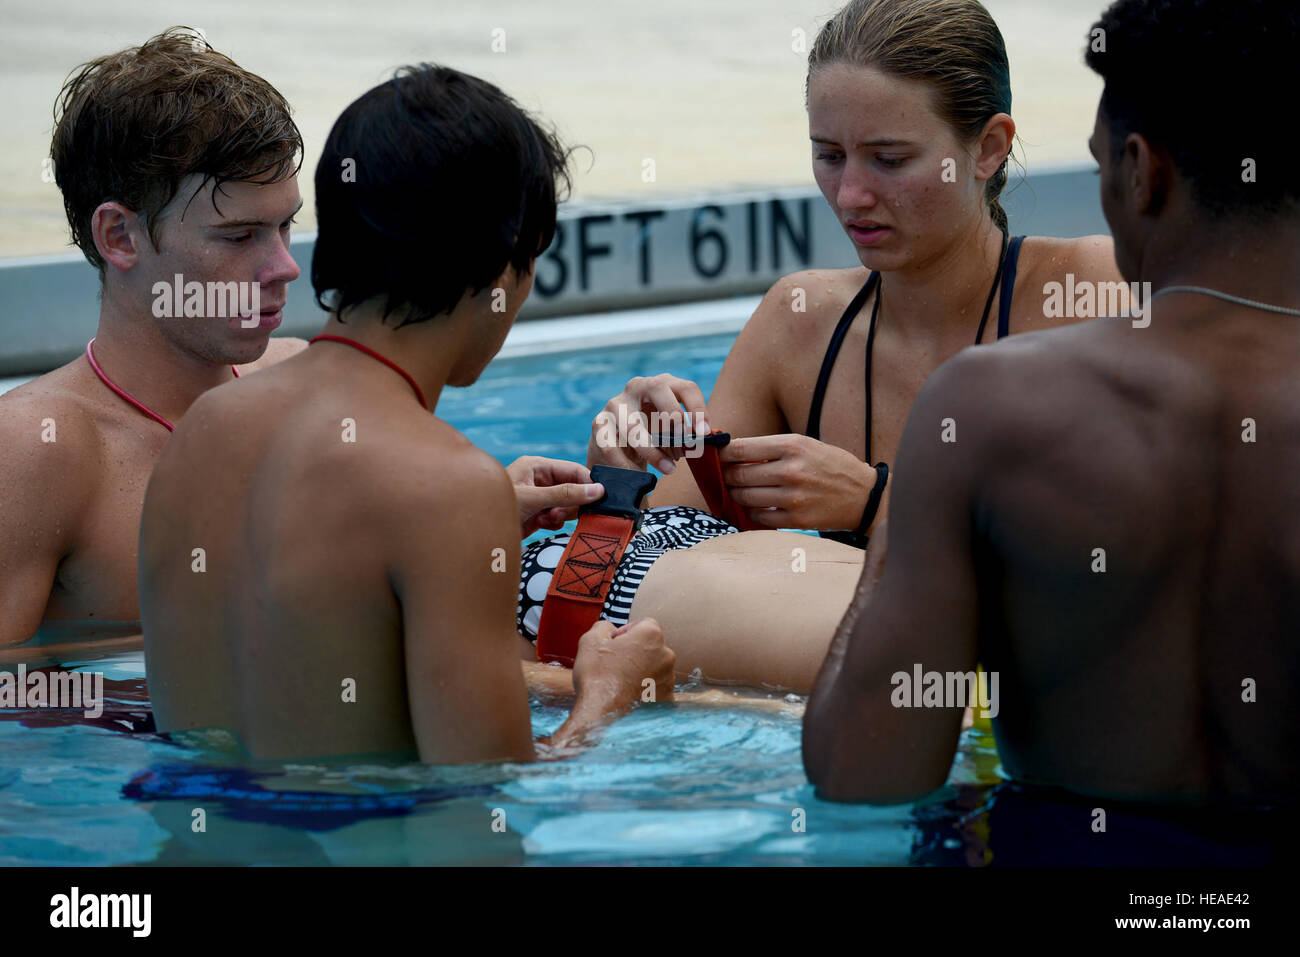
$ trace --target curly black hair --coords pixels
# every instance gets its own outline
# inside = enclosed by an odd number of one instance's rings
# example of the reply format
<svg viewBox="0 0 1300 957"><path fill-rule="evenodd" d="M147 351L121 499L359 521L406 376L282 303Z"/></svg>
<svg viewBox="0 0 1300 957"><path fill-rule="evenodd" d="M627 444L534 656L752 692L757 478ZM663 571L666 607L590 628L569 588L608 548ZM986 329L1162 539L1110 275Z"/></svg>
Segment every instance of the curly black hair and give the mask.
<svg viewBox="0 0 1300 957"><path fill-rule="evenodd" d="M1085 62L1106 81L1100 110L1109 127L1113 158L1117 161L1129 133L1137 133L1168 152L1179 173L1189 181L1193 198L1211 219L1229 216L1256 218L1295 212L1300 204L1300 178L1296 174L1300 125L1288 102L1300 86L1296 52L1300 45L1300 7L1291 0L1116 0L1091 29Z"/></svg>

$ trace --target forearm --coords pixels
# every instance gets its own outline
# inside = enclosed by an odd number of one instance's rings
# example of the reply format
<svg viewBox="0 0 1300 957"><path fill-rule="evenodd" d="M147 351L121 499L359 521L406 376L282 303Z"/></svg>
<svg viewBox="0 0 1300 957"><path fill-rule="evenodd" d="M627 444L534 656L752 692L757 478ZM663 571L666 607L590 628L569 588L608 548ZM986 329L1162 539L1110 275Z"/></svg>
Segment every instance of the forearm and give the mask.
<svg viewBox="0 0 1300 957"><path fill-rule="evenodd" d="M883 519L866 548L862 571L853 598L838 627L815 683L809 706L809 714L813 714L812 701L830 699L831 693L839 678L850 637L877 586L883 574L886 554L886 527Z"/></svg>
<svg viewBox="0 0 1300 957"><path fill-rule="evenodd" d="M549 695L555 697L573 697L574 691L571 669L536 661L534 651L534 659L521 661L525 682L530 692Z"/></svg>
<svg viewBox="0 0 1300 957"><path fill-rule="evenodd" d="M673 653L664 646L661 627L652 619L643 619L618 628L608 621L598 621L581 636L572 674L576 699L569 717L553 735L538 742L559 748L567 748L582 744L591 732L632 708L638 699L649 701L673 701Z"/></svg>
<svg viewBox="0 0 1300 957"><path fill-rule="evenodd" d="M539 739L539 743L559 750L584 746L593 732L610 723L631 708L630 704L620 705L615 697L609 694L585 689L578 696L568 718L552 735Z"/></svg>
<svg viewBox="0 0 1300 957"><path fill-rule="evenodd" d="M862 730L843 713L860 689L846 688L841 680L845 657L852 641L866 640L859 625L871 620L864 613L883 573L886 547L883 525L869 543L859 582L853 598L836 632L814 685L806 710L803 735L803 750L805 769L811 782L822 789L831 787L831 775L843 766L843 750L850 739L856 739Z"/></svg>
<svg viewBox="0 0 1300 957"><path fill-rule="evenodd" d="M839 699L845 692L840 683L844 659L863 607L868 599L865 585L866 569L850 606L836 632L816 679L806 708L803 735L804 762L810 781L816 785L837 748L839 735L851 731L835 718Z"/></svg>
<svg viewBox="0 0 1300 957"><path fill-rule="evenodd" d="M56 664L88 654L100 655L110 653L136 651L143 647L142 635L137 634L127 636L20 646L0 649L0 663L24 663L30 666L43 666Z"/></svg>
<svg viewBox="0 0 1300 957"><path fill-rule="evenodd" d="M694 692L676 692L673 699L676 704L706 707L751 709L802 717L805 705L801 702L792 703L783 697L773 697L763 693L717 688L710 688ZM524 676L530 692L551 695L557 697L573 697L572 670L534 661L524 661L522 665Z"/></svg>

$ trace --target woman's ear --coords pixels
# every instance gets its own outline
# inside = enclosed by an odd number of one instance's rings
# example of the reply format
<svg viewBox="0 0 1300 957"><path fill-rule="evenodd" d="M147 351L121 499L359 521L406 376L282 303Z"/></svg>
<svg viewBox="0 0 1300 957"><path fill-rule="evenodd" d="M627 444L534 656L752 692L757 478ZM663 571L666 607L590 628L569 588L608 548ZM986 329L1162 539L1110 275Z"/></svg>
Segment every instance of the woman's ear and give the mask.
<svg viewBox="0 0 1300 957"><path fill-rule="evenodd" d="M995 174L1009 155L1013 144L1016 131L1015 122L1009 114L997 113L987 121L976 144L974 169L975 177L980 180L988 180Z"/></svg>

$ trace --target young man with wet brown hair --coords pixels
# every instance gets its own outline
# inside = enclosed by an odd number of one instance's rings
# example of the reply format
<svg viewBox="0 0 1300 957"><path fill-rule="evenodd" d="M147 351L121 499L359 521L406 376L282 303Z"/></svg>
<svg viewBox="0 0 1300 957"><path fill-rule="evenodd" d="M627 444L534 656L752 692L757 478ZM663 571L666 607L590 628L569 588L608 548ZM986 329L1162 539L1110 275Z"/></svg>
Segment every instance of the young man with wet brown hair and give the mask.
<svg viewBox="0 0 1300 957"><path fill-rule="evenodd" d="M267 81L243 69L195 34L176 27L132 48L87 62L69 77L58 99L51 157L74 241L101 276L101 305L96 333L81 357L0 397L0 500L0 647L20 644L36 634L78 636L138 632L136 553L141 506L148 477L177 420L203 391L299 351L301 340L269 338L280 322L289 284L300 272L289 250L290 226L301 202L296 178L304 146L286 100Z"/></svg>

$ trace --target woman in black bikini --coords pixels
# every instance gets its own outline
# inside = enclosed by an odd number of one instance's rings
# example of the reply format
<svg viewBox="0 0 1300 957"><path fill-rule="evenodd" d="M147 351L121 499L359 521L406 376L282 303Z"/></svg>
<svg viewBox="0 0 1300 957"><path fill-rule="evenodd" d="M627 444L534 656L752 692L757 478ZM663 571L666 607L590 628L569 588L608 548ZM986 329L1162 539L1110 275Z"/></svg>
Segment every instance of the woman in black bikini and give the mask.
<svg viewBox="0 0 1300 957"><path fill-rule="evenodd" d="M606 617L652 615L660 620L683 674L699 667L708 679L808 689L857 580L868 536L887 512L889 471L908 412L928 375L962 348L1012 334L1051 328L1069 321L1044 316L1043 286L1073 273L1075 284L1120 281L1109 236L1072 239L1009 237L1000 199L1014 135L1007 56L998 27L977 0L853 0L823 27L810 52L807 97L814 177L858 253L862 268L801 272L775 283L729 353L708 405L696 384L668 375L632 380L605 408L620 422L650 413L689 414L692 427L721 428L738 437L721 452L729 493L758 526L815 530L843 545L773 531L741 533L710 514L689 470L673 466L682 450L599 444L605 433L594 423L588 463L664 471L651 505L676 507L669 513L649 511L645 522L668 548L642 553L623 584L606 604ZM521 630L546 571L536 561L547 545L526 550L520 605ZM678 535L662 534L665 521L676 522Z"/></svg>

